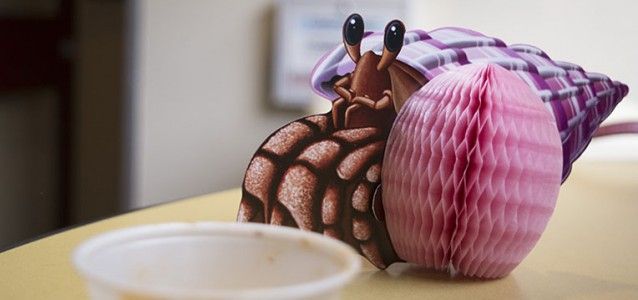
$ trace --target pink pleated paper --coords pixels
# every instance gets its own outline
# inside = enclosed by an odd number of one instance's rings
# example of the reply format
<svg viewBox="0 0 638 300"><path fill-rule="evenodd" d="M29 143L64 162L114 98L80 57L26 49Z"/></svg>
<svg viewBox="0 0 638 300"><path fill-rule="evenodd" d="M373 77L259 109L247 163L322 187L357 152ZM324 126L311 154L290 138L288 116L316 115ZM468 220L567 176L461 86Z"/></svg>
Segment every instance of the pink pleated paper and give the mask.
<svg viewBox="0 0 638 300"><path fill-rule="evenodd" d="M562 163L561 141L552 114L546 109L541 100L520 78L500 66L489 64L470 64L439 75L413 95L399 113L390 133L383 164L382 178L385 219L390 238L399 257L409 262L440 270L455 270L464 275L488 278L502 277L512 271L532 249L540 237L554 209L561 181Z"/></svg>

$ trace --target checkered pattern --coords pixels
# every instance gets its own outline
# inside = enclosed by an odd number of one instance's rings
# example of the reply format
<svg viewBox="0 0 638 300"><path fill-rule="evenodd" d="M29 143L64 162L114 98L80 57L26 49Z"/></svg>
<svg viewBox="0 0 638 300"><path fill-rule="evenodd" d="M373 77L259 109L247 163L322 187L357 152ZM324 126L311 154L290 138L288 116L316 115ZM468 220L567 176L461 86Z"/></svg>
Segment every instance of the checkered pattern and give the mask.
<svg viewBox="0 0 638 300"><path fill-rule="evenodd" d="M515 73L529 85L544 102L549 111L554 115L563 145L563 181L568 177L572 165L588 145L594 132L628 92L628 87L620 82L613 81L603 74L587 72L577 65L553 60L544 52L534 46L519 44L509 46L499 39L485 36L480 33L462 28L446 27L427 32L420 30L410 31L405 34L404 45L398 57L399 60L409 65L422 74L429 80L446 71L468 63L492 63L497 64ZM314 91L328 99L336 99L337 95L327 83L333 78L353 71L354 64L347 55L343 46L339 46L321 58L312 73L311 84ZM367 33L362 42L362 52L371 50L380 55L383 45L383 33Z"/></svg>

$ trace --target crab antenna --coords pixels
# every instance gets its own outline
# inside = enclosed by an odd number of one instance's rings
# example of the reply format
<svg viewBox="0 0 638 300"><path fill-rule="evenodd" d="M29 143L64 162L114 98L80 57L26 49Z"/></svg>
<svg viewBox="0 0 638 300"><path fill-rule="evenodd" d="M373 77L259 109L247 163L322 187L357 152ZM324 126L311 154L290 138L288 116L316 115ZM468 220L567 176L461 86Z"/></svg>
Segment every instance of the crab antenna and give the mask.
<svg viewBox="0 0 638 300"><path fill-rule="evenodd" d="M358 14L354 13L349 16L344 23L343 28L343 42L346 50L351 59L356 63L359 59L361 57L360 50L361 41L363 37L364 33L364 25L363 18Z"/></svg>
<svg viewBox="0 0 638 300"><path fill-rule="evenodd" d="M393 20L386 25L384 32L384 46L381 59L376 69L380 71L385 69L391 65L394 61L398 55L403 45L403 41L405 32L405 26L401 21L397 20Z"/></svg>

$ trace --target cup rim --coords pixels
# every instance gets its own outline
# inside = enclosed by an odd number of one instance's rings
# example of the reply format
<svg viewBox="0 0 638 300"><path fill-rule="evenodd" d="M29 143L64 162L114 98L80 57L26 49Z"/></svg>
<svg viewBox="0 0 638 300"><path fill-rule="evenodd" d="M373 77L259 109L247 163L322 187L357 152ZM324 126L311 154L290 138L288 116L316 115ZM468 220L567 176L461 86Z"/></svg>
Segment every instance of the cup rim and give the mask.
<svg viewBox="0 0 638 300"><path fill-rule="evenodd" d="M258 298L279 299L286 299L304 297L326 293L332 290L337 290L352 280L357 274L361 267L361 260L358 254L349 246L338 240L316 233L288 227L254 223L214 222L175 222L135 226L102 233L83 242L73 251L72 260L79 273L90 283L95 283L122 292L153 297L176 298L207 298L252 299ZM300 283L269 288L243 288L225 289L221 288L199 289L172 287L152 286L131 282L105 274L90 268L88 260L93 252L127 242L156 237L165 237L184 234L189 235L231 234L235 236L248 236L263 235L264 237L292 241L304 239L324 253L328 253L343 260L344 267L333 274L316 280L312 280Z"/></svg>

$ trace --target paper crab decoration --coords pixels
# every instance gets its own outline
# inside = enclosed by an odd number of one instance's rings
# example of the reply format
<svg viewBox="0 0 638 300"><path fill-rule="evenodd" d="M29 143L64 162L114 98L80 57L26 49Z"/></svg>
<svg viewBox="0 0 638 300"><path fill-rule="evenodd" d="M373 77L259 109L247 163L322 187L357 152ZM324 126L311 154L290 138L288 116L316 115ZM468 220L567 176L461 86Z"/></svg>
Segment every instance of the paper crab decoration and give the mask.
<svg viewBox="0 0 638 300"><path fill-rule="evenodd" d="M406 32L401 21L391 21L382 33L365 32L362 16L353 13L343 24L343 44L324 56L313 71L311 83L315 92L334 102L330 112L297 120L276 131L259 148L250 163L245 176L238 220L292 226L325 234L350 244L377 267L384 268L396 261L405 261L440 270L456 270L466 276L493 278L505 276L529 253L541 235L553 211L561 182L567 178L573 161L582 153L600 124L628 92L628 87L601 74L586 72L577 65L552 60L540 49L526 45L507 45L500 40L463 28L442 28L428 32L417 30Z"/></svg>

